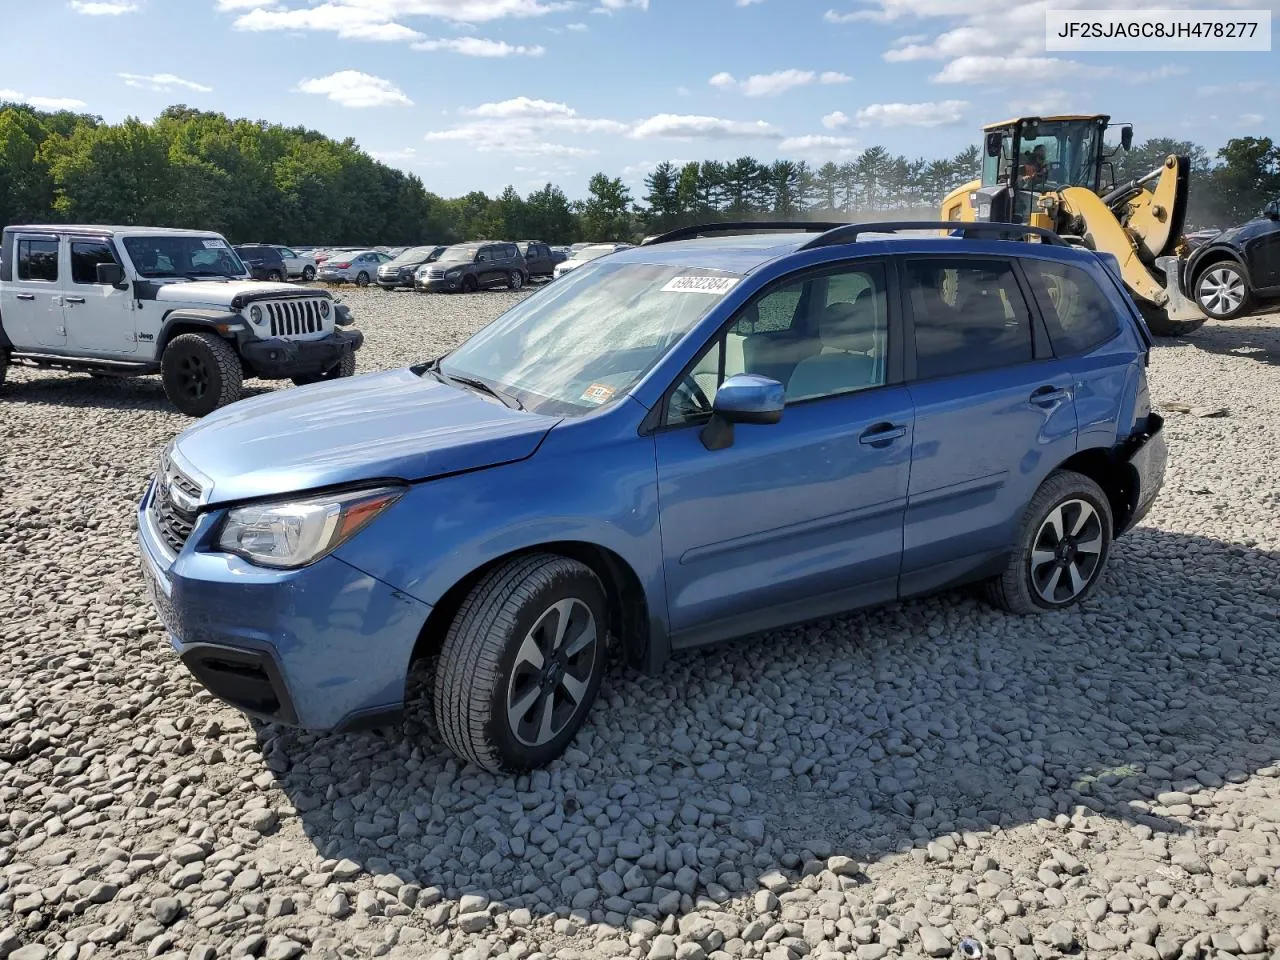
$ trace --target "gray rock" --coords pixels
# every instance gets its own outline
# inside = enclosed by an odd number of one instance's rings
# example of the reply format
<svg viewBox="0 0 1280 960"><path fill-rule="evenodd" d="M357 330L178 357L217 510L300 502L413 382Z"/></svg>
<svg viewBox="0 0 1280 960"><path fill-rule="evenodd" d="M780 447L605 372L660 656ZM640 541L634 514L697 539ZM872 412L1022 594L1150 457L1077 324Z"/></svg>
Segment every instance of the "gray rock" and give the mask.
<svg viewBox="0 0 1280 960"><path fill-rule="evenodd" d="M304 945L285 936L280 935L272 938L267 945L264 956L266 960L293 960L302 955L305 949Z"/></svg>
<svg viewBox="0 0 1280 960"><path fill-rule="evenodd" d="M922 925L918 931L922 949L930 957L941 957L948 956L952 951L952 945L946 936L937 928L927 925Z"/></svg>
<svg viewBox="0 0 1280 960"><path fill-rule="evenodd" d="M181 901L174 897L161 897L154 900L151 905L151 913L155 920L164 926L168 926L174 922L182 911Z"/></svg>

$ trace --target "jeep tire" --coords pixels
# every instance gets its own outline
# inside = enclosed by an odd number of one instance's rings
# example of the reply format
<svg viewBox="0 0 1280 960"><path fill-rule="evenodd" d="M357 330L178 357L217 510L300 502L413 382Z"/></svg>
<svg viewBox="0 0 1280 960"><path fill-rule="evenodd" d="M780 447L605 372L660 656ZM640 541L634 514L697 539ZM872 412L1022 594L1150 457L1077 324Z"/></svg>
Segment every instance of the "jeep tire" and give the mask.
<svg viewBox="0 0 1280 960"><path fill-rule="evenodd" d="M447 632L436 669L433 688L434 711L440 736L456 756L492 772L514 772L540 767L563 753L584 721L597 694L605 668L608 605L604 588L592 570L576 560L550 554L529 554L502 563L481 580L463 602Z"/></svg>
<svg viewBox="0 0 1280 960"><path fill-rule="evenodd" d="M240 398L242 387L242 367L240 357L230 344L215 334L200 332L178 335L166 347L161 360L163 386L167 397L179 411L193 417L202 417Z"/></svg>
<svg viewBox="0 0 1280 960"><path fill-rule="evenodd" d="M356 368L356 359L355 352L350 349L345 349L339 361L332 367L327 370L317 374L298 375L290 378L295 385L300 386L336 379L354 376Z"/></svg>
<svg viewBox="0 0 1280 960"><path fill-rule="evenodd" d="M985 583L988 600L994 605L1011 613L1027 615L1065 609L1090 596L1103 576L1113 537L1113 517L1109 500L1098 484L1088 477L1070 470L1057 470L1044 481L1025 510L1013 553L1004 572Z"/></svg>

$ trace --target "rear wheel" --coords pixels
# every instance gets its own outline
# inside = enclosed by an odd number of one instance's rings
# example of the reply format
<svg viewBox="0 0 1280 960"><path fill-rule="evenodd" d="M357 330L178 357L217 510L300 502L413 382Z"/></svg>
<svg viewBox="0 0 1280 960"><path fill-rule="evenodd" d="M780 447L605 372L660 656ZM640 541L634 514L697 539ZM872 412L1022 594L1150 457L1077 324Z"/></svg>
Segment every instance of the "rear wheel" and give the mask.
<svg viewBox="0 0 1280 960"><path fill-rule="evenodd" d="M174 338L166 347L161 360L163 386L167 397L182 413L195 417L202 417L239 399L242 387L242 368L240 358L232 346L212 333L187 333Z"/></svg>
<svg viewBox="0 0 1280 960"><path fill-rule="evenodd" d="M276 270L268 271L267 278L269 281L278 282L282 281L283 277L280 271Z"/></svg>
<svg viewBox="0 0 1280 960"><path fill-rule="evenodd" d="M356 277L355 282L358 287L367 287L370 282L370 278L368 272L361 271Z"/></svg>
<svg viewBox="0 0 1280 960"><path fill-rule="evenodd" d="M546 764L563 753L584 721L596 696L604 671L608 608L604 588L589 567L567 558L546 553L514 558L486 575L464 601L445 638L434 681L433 702L439 731L447 746L459 757L493 772L526 770Z"/></svg>
<svg viewBox="0 0 1280 960"><path fill-rule="evenodd" d="M508 286L511 291L518 291L524 286L524 279L523 274L519 271L511 271L508 276Z"/></svg>
<svg viewBox="0 0 1280 960"><path fill-rule="evenodd" d="M1243 269L1234 261L1220 261L1210 265L1199 274L1195 286L1195 299L1204 311L1215 319L1224 320L1231 319L1245 312L1250 304L1250 293Z"/></svg>
<svg viewBox="0 0 1280 960"><path fill-rule="evenodd" d="M1029 614L1065 609L1083 600L1096 588L1109 557L1113 519L1106 493L1091 479L1074 471L1060 470L1050 475L1036 492L1024 514L1018 544L1004 572L987 583L987 598L995 605L1012 613Z"/></svg>
<svg viewBox="0 0 1280 960"><path fill-rule="evenodd" d="M300 386L353 376L356 369L356 361L355 352L349 349L344 351L340 361L328 370L318 374L299 375L291 378L294 384Z"/></svg>
<svg viewBox="0 0 1280 960"><path fill-rule="evenodd" d="M308 265L304 267L301 275L304 282L311 282L316 277L316 271L314 267Z"/></svg>

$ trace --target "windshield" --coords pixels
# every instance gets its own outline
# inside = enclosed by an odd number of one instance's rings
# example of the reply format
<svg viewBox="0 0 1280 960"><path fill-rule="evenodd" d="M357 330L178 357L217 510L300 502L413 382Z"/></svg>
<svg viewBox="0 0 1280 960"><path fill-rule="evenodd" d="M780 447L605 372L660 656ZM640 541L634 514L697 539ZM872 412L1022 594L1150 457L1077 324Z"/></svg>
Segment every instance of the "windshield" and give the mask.
<svg viewBox="0 0 1280 960"><path fill-rule="evenodd" d="M603 261L572 272L506 312L445 358L439 366L443 375L478 379L515 398L530 410L557 415L581 415L624 393L738 283L739 277L722 271L629 262Z"/></svg>
<svg viewBox="0 0 1280 960"><path fill-rule="evenodd" d="M438 259L443 262L466 261L468 262L474 259L475 255L479 248L479 244L461 244L447 247Z"/></svg>
<svg viewBox="0 0 1280 960"><path fill-rule="evenodd" d="M424 247L416 247L407 249L389 262L389 265L398 265L415 263L419 263L430 257L434 248L429 246Z"/></svg>
<svg viewBox="0 0 1280 960"><path fill-rule="evenodd" d="M1069 186L1079 186L1096 190L1098 173L1097 167L1100 126L1096 121L1060 121L1056 122L1042 122L1033 127L1024 123L1019 147L1020 153L1018 174L1019 188L1041 191L1054 190Z"/></svg>
<svg viewBox="0 0 1280 960"><path fill-rule="evenodd" d="M217 276L241 279L249 273L241 260L225 241L219 238L191 236L162 236L135 236L123 238L123 244L139 275L145 278L172 277L204 277Z"/></svg>

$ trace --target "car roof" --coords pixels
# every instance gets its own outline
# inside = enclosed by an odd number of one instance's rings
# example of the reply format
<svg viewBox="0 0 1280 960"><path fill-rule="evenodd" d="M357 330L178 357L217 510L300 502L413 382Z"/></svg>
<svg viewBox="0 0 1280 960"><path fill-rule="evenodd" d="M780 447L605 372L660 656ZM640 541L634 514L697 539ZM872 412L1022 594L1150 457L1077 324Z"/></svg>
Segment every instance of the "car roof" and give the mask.
<svg viewBox="0 0 1280 960"><path fill-rule="evenodd" d="M728 273L748 274L767 264L792 254L818 234L787 232L715 236L638 246L610 254L611 263L647 263L720 270ZM990 256L1027 256L1071 262L1096 262L1096 257L1090 251L1049 244L992 239L933 236L924 237L893 233L867 232L851 243L839 244L852 255L861 256L932 253L978 254Z"/></svg>
<svg viewBox="0 0 1280 960"><path fill-rule="evenodd" d="M97 235L160 235L222 237L216 231L193 229L118 225L19 224L4 227L4 232L31 232Z"/></svg>

